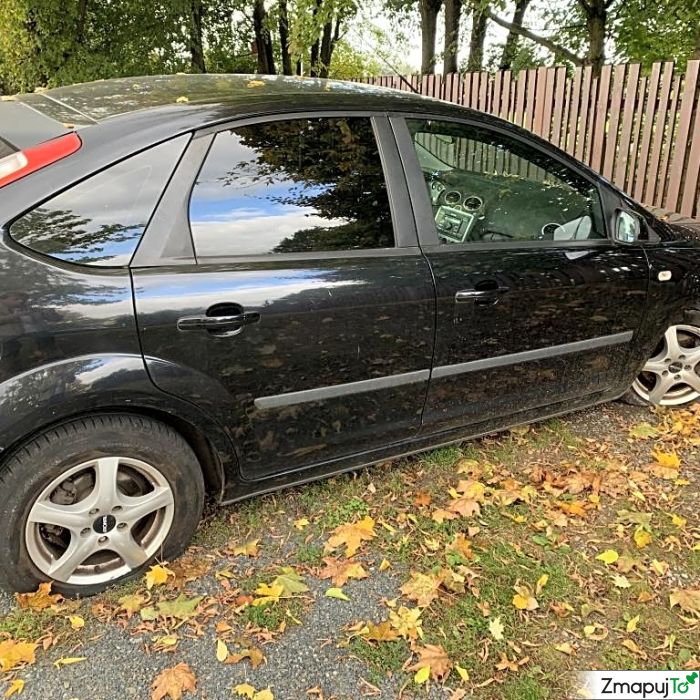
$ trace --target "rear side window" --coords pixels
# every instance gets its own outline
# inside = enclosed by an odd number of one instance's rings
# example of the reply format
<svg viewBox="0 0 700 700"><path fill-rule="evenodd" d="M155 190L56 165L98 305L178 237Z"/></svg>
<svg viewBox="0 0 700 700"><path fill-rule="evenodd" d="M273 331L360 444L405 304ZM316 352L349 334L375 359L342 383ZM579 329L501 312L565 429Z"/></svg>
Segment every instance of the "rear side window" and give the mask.
<svg viewBox="0 0 700 700"><path fill-rule="evenodd" d="M189 138L181 136L124 160L87 179L45 202L13 223L10 228L10 235L17 242L35 251L63 261L94 266L123 266L129 263L160 196Z"/></svg>
<svg viewBox="0 0 700 700"><path fill-rule="evenodd" d="M387 191L376 141L369 118L350 117L346 118L306 118L242 126L217 134L193 189L190 205L190 221L197 258L228 256L386 248L395 246Z"/></svg>

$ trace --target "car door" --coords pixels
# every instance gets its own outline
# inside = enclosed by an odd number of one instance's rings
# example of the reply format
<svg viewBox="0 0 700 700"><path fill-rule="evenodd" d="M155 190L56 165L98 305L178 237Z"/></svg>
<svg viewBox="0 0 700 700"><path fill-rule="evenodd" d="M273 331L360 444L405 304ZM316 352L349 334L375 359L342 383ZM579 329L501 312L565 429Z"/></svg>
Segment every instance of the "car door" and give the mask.
<svg viewBox="0 0 700 700"><path fill-rule="evenodd" d="M195 138L156 214L133 266L135 303L143 350L152 379L159 387L201 406L230 433L244 478L251 479L318 465L409 438L417 433L426 395L434 336L434 289L429 266L419 249L394 139L386 117L292 115L240 122ZM207 153L199 170L196 153Z"/></svg>
<svg viewBox="0 0 700 700"><path fill-rule="evenodd" d="M420 117L406 119L397 117L392 120L406 169L422 247L434 273L437 295L437 328L435 356L424 419L426 431L443 430L502 418L523 411L565 403L577 398L614 393L625 379L625 362L645 309L649 272L643 246L615 244L607 235L607 217L596 181L544 146L503 128L486 127L479 122Z"/></svg>

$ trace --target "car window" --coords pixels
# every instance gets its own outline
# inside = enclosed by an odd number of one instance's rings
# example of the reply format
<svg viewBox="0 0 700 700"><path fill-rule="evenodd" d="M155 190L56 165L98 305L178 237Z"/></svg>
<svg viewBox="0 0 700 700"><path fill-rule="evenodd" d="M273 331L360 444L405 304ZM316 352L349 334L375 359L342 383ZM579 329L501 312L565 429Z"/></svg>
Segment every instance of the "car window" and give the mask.
<svg viewBox="0 0 700 700"><path fill-rule="evenodd" d="M50 199L15 221L10 228L10 236L19 243L33 250L64 261L95 266L123 266L129 263L160 196L189 138L182 136L149 149L122 161L91 177Z"/></svg>
<svg viewBox="0 0 700 700"><path fill-rule="evenodd" d="M490 130L458 123L423 119L411 119L407 121L420 167L427 186L439 240L443 244L497 242L506 244L525 241L548 240L568 241L606 238L598 190L590 182L555 159L517 139L512 139Z"/></svg>
<svg viewBox="0 0 700 700"><path fill-rule="evenodd" d="M376 140L369 118L306 118L241 126L217 134L193 189L190 204L190 223L197 257L224 256L386 248L394 246L394 239L388 197Z"/></svg>

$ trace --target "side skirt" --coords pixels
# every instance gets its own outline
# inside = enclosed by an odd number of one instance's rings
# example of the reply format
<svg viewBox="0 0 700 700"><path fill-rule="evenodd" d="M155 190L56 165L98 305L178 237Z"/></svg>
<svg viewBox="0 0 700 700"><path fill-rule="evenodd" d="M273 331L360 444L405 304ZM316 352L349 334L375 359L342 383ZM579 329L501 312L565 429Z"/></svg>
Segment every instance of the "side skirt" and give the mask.
<svg viewBox="0 0 700 700"><path fill-rule="evenodd" d="M277 491L287 487L296 486L357 470L391 459L395 459L448 445L510 429L525 424L546 420L617 399L626 392L626 389L615 393L601 392L590 395L581 400L564 402L551 405L547 411L540 408L524 411L510 415L503 424L488 422L474 424L455 430L418 437L377 450L356 454L346 458L305 470L299 470L271 477L262 481L249 483L231 483L225 488L220 504L227 505L256 496Z"/></svg>

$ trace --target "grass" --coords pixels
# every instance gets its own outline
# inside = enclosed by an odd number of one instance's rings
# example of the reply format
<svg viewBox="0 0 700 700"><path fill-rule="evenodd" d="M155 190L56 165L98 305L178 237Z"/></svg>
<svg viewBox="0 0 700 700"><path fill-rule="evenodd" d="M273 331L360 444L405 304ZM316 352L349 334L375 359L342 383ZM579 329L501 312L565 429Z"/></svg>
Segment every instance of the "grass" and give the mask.
<svg viewBox="0 0 700 700"><path fill-rule="evenodd" d="M46 610L37 612L30 609L23 609L15 608L6 615L0 618L0 640L4 634L16 640L37 640L47 632L51 626L58 622L63 622L62 618L57 618L55 614L50 610Z"/></svg>
<svg viewBox="0 0 700 700"><path fill-rule="evenodd" d="M353 656L361 660L381 676L385 676L389 674L394 674L400 671L406 660L410 655L410 650L407 642L402 639L374 644L356 637L348 644L348 652Z"/></svg>

